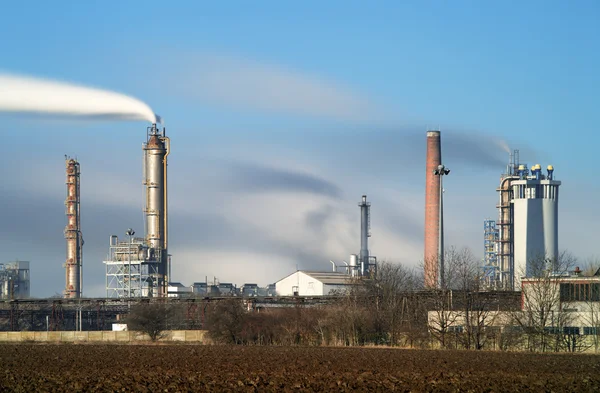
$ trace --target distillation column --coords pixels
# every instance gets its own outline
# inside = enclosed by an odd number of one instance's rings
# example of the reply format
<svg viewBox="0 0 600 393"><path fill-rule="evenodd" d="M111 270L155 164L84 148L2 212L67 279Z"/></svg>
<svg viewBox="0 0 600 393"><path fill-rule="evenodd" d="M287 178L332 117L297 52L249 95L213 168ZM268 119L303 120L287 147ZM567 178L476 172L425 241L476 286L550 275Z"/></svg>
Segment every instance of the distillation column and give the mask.
<svg viewBox="0 0 600 393"><path fill-rule="evenodd" d="M160 131L154 123L149 129L146 142L143 147L144 153L144 168L146 192L145 224L146 236L146 241L148 248L148 260L156 269L152 272L153 280L152 286L157 290L156 296L162 297L167 295L168 277L168 254L167 249L168 241L167 224L168 220L167 203L167 158L170 148L170 140L165 135L165 130Z"/></svg>
<svg viewBox="0 0 600 393"><path fill-rule="evenodd" d="M369 276L369 258L368 239L370 236L370 203L366 201L367 196L363 194L362 200L358 205L361 209L361 241L360 260L359 260L361 272L359 273L363 276Z"/></svg>
<svg viewBox="0 0 600 393"><path fill-rule="evenodd" d="M67 195L65 203L66 208L67 224L65 229L66 247L66 285L64 293L64 298L80 298L82 289L82 251L83 241L81 232L80 213L80 164L74 159L65 156L66 162L66 175Z"/></svg>

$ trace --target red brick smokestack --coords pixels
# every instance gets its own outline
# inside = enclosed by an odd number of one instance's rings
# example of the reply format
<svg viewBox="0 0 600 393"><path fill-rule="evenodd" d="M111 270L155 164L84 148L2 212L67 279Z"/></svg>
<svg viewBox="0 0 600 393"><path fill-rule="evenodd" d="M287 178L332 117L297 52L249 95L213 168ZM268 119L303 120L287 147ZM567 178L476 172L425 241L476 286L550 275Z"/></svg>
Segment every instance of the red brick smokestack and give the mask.
<svg viewBox="0 0 600 393"><path fill-rule="evenodd" d="M425 215L424 265L424 275L425 287L434 288L438 286L438 259L439 235L440 186L438 176L434 175L434 171L441 163L441 154L440 131L427 131L426 176Z"/></svg>

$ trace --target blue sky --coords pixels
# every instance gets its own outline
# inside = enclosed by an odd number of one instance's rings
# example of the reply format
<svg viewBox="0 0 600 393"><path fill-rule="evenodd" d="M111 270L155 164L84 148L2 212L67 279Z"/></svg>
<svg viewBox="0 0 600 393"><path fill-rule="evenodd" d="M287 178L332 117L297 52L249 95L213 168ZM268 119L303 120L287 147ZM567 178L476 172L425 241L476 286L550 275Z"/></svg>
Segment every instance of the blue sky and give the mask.
<svg viewBox="0 0 600 393"><path fill-rule="evenodd" d="M373 202L372 252L380 257L416 266L422 250L424 158L425 129L441 126L444 159L453 172L447 182L447 244L465 245L481 256L482 219L495 216L495 186L507 157L495 141L504 140L529 163L553 164L563 184L560 209L560 245L584 259L596 253L591 242L599 209L588 204L600 195L585 169L591 166L599 136L595 128L599 98L600 7L596 1L561 2L557 1L499 2L455 1L378 2L370 7L363 2L178 2L171 4L156 1L94 2L60 1L4 4L0 29L0 70L75 82L119 91L142 99L164 118L174 146L170 166L174 275L185 283L216 275L224 281L269 283L285 275L297 264L306 268L327 268L329 259L341 260L358 250L358 199L365 192ZM64 154L78 155L82 166L82 205L86 255L85 280L90 295L103 295L103 260L108 236L131 226L142 227L141 148L146 124L35 118L0 114L0 130L7 152L0 161L5 184L4 211L0 257L4 262L17 258L32 260L33 294L41 297L63 290Z"/></svg>

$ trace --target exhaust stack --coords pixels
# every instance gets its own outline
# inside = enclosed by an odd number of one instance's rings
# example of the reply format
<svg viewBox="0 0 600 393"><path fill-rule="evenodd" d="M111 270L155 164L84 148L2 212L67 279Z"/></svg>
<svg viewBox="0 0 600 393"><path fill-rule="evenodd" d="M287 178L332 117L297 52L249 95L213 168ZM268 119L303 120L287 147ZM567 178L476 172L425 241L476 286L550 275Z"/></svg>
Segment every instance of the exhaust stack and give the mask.
<svg viewBox="0 0 600 393"><path fill-rule="evenodd" d="M165 134L165 129L159 130L155 123L147 130L147 142L143 145L144 157L144 184L146 188L145 229L145 238L148 249L149 262L155 267L150 274L151 286L155 289L157 297L166 297L167 293L169 265L168 246L168 224L167 197L167 157L170 151L170 140ZM149 297L154 293L150 290Z"/></svg>
<svg viewBox="0 0 600 393"><path fill-rule="evenodd" d="M67 221L67 225L64 232L66 240L66 285L64 293L64 298L80 298L82 293L82 267L83 251L82 253L83 241L81 232L80 213L80 163L75 159L65 156L66 166L66 174L67 196L65 201Z"/></svg>

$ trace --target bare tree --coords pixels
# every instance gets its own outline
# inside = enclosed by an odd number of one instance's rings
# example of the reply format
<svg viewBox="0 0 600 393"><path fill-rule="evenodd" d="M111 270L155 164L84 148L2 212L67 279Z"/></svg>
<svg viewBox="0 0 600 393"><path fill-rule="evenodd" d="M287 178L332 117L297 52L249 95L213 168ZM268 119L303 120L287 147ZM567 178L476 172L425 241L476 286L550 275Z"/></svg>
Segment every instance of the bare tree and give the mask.
<svg viewBox="0 0 600 393"><path fill-rule="evenodd" d="M600 291L592 292L594 296L589 299L586 303L588 310L586 310L586 316L583 318L589 330L583 334L585 334L591 337L591 343L596 353L600 348L600 304L598 296ZM600 284L595 284L596 286L600 285Z"/></svg>
<svg viewBox="0 0 600 393"><path fill-rule="evenodd" d="M585 276L592 276L596 274L600 269L600 257L594 256L590 256L581 262L580 266L581 268L581 274Z"/></svg>
<svg viewBox="0 0 600 393"><path fill-rule="evenodd" d="M444 285L430 291L428 319L428 329L432 337L439 343L442 348L450 348L454 342L448 340L452 337L450 333L458 333L464 327L460 324L464 316L462 312L455 307L454 302L454 297L455 293L453 289L459 286L458 257L459 253L453 245L447 249L444 254L444 276L442 281Z"/></svg>
<svg viewBox="0 0 600 393"><path fill-rule="evenodd" d="M242 332L244 325L247 312L244 308L241 299L235 298L221 300L215 301L207 314L207 319L206 326L210 338L219 343L236 344L242 343Z"/></svg>
<svg viewBox="0 0 600 393"><path fill-rule="evenodd" d="M491 328L497 318L499 307L499 302L493 295L482 291L479 263L469 248L465 247L459 249L455 247L449 247L445 253L444 258L445 263L444 280L445 286L432 292L431 310L429 317L429 331L442 347L449 347L453 345L460 345L466 349L483 349L488 338L496 334L495 330ZM447 340L454 337L455 342Z"/></svg>
<svg viewBox="0 0 600 393"><path fill-rule="evenodd" d="M549 258L541 256L528 260L527 272L519 272L524 278L522 282L523 309L513 314L514 323L522 328L527 337L527 345L529 350L536 351L559 351L564 342L565 327L568 327L573 318L572 312L563 308L560 299L560 281L558 277L567 273L574 264L575 260L573 256L567 252L563 252L556 258Z"/></svg>
<svg viewBox="0 0 600 393"><path fill-rule="evenodd" d="M126 322L129 330L136 331L147 334L152 341L160 340L164 335L164 331L168 329L167 323L170 320L174 313L173 307L167 304L161 303L140 303L132 306L130 312L126 318Z"/></svg>
<svg viewBox="0 0 600 393"><path fill-rule="evenodd" d="M374 323L373 341L378 344L398 345L402 333L410 323L409 296L417 286L417 279L413 270L407 268L402 265L383 261L378 264L377 278L366 283L366 289L365 294L375 305L367 309L371 315L371 319Z"/></svg>

